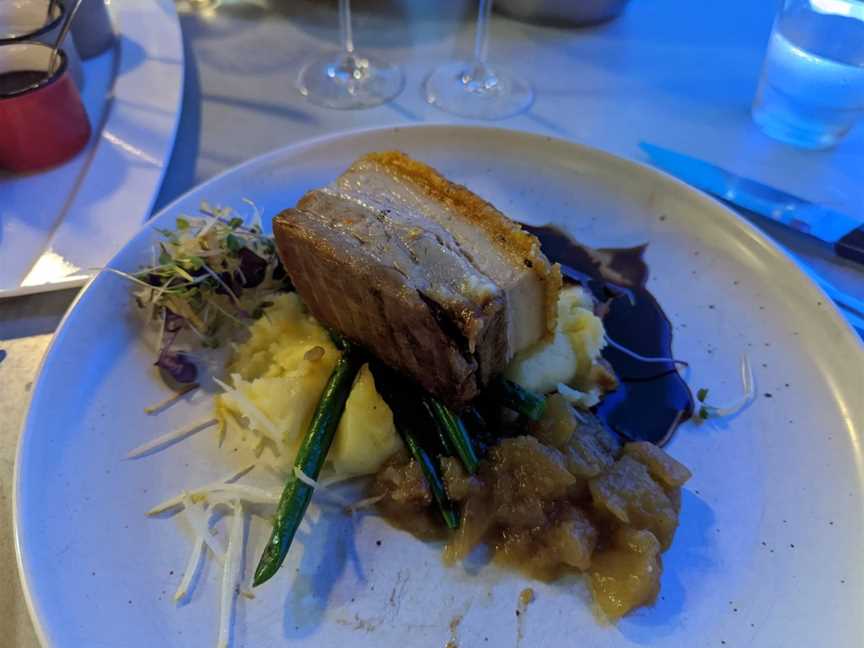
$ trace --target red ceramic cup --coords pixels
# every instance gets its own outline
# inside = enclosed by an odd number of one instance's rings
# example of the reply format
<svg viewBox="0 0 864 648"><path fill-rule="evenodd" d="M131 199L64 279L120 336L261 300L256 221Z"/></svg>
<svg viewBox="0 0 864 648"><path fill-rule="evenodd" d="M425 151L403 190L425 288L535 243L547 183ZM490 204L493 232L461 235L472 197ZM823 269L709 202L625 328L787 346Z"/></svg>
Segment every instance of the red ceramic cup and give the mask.
<svg viewBox="0 0 864 648"><path fill-rule="evenodd" d="M91 133L90 124L76 87L69 74L66 56L61 52L52 74L46 78L52 48L41 43L29 42L0 45L0 168L15 172L30 172L52 167L71 158L85 146ZM28 83L37 80L41 75L42 81L35 87L27 87Z"/></svg>

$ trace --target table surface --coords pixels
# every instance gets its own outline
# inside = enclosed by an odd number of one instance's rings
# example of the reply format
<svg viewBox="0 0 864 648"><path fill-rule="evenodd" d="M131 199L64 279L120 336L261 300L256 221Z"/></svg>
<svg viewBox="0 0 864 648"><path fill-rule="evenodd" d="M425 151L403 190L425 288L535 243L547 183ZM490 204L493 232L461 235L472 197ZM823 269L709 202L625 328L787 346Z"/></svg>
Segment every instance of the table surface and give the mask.
<svg viewBox="0 0 864 648"><path fill-rule="evenodd" d="M491 28L490 58L533 80L537 97L529 112L498 124L570 139L640 160L638 142L645 140L692 154L738 172L859 217L864 223L864 126L830 152L803 152L767 139L751 123L749 110L776 3L741 0L707 0L685 3L674 0L636 0L620 19L596 27L573 29L531 25L495 15ZM225 0L213 10L197 11L179 1L186 59L186 88L176 147L156 207L161 207L203 180L261 153L308 138L351 128L426 122L462 122L424 103L420 87L433 64L470 53L475 2L455 0L354 0L357 49L369 48L404 65L406 90L391 104L363 111L335 111L313 107L293 88L297 71L305 58L337 45L335 1ZM0 300L0 513L0 569L7 574L16 571L11 518L12 475L16 443L39 362L76 290ZM864 273L835 258L815 244L772 227L768 231L840 289L864 299ZM0 617L5 621L4 645L30 647L38 645L18 586L0 589Z"/></svg>

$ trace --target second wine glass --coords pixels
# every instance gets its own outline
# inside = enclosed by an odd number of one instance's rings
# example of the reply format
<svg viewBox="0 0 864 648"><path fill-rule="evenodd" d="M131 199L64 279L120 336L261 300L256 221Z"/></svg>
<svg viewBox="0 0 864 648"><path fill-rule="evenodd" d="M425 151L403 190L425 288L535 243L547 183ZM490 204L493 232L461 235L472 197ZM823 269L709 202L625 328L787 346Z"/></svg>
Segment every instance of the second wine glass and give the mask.
<svg viewBox="0 0 864 648"><path fill-rule="evenodd" d="M513 116L527 109L533 101L534 94L530 83L487 62L488 32L493 0L480 0L476 30L473 60L447 63L436 69L427 77L424 86L425 95L428 102L455 115L478 119L495 120Z"/></svg>
<svg viewBox="0 0 864 648"><path fill-rule="evenodd" d="M350 0L339 0L339 15L342 50L330 53L312 61L301 69L297 82L298 90L313 103L336 109L352 109L373 107L385 103L399 94L404 86L404 77L399 67L379 58L355 52L353 39Z"/></svg>

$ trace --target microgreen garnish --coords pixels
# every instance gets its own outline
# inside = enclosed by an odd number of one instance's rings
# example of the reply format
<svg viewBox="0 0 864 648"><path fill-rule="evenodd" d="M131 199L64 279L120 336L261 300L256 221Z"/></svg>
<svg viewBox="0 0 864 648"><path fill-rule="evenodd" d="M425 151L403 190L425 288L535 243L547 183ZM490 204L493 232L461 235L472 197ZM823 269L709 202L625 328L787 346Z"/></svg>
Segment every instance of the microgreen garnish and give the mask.
<svg viewBox="0 0 864 648"><path fill-rule="evenodd" d="M697 412L697 417L703 420L733 415L745 408L755 397L755 381L749 360L745 354L741 361L741 376L743 391L743 395L735 401L724 405L712 405L707 402L709 392L708 388L701 388L696 391L696 399L701 404Z"/></svg>
<svg viewBox="0 0 864 648"><path fill-rule="evenodd" d="M171 348L182 331L193 333L205 348L218 347L229 331L260 316L268 295L291 287L279 259L273 239L262 232L260 213L253 203L254 212L249 224L230 208L218 208L202 203L200 216L181 216L175 220L175 229L156 229L161 238L156 244L153 265L130 275L122 273L139 287L135 295L138 306L149 310L151 319L160 322L157 365L177 382L188 383L197 380L197 371L188 354Z"/></svg>

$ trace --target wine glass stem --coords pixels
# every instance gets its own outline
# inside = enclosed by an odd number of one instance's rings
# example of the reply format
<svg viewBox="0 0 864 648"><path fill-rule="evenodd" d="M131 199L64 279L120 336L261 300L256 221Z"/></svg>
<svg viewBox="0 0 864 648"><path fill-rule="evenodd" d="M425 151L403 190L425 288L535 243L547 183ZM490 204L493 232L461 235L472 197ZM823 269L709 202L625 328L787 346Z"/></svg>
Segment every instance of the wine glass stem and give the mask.
<svg viewBox="0 0 864 648"><path fill-rule="evenodd" d="M488 28L490 19L493 0L479 0L478 16L475 34L474 65L473 77L480 77L484 76L488 49Z"/></svg>
<svg viewBox="0 0 864 648"><path fill-rule="evenodd" d="M350 0L339 0L339 15L342 46L347 57L353 57L354 51L353 35L352 30L351 15Z"/></svg>

